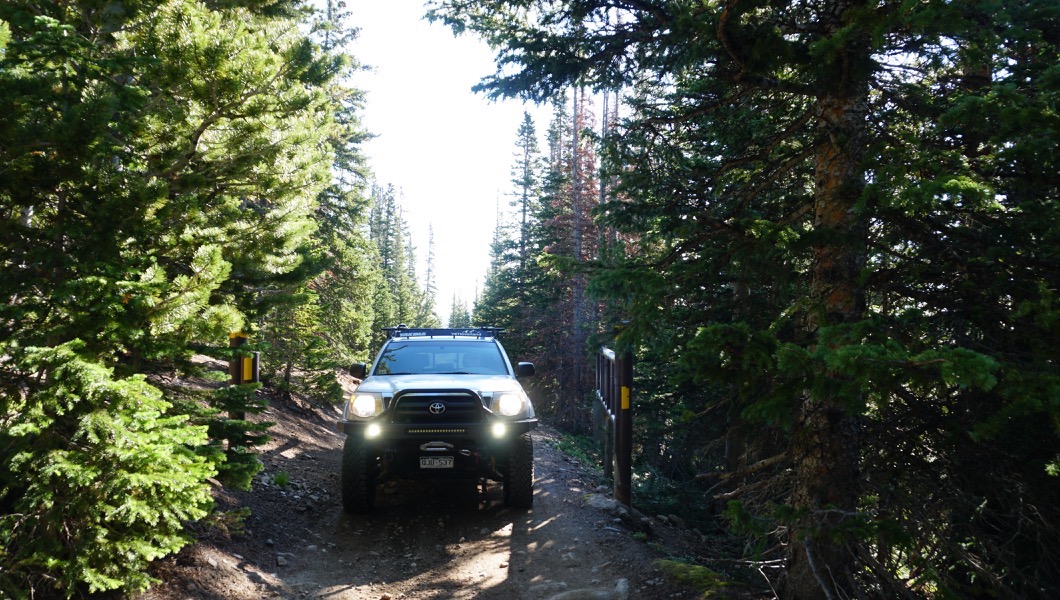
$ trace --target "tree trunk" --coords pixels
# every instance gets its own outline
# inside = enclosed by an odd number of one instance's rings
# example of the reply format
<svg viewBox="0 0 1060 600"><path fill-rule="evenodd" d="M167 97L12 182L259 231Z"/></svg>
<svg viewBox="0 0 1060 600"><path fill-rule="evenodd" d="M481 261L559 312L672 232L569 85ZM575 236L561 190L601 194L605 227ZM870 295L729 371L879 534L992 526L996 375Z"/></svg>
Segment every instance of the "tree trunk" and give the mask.
<svg viewBox="0 0 1060 600"><path fill-rule="evenodd" d="M285 365L283 377L284 387L284 395L286 400L290 401L292 398L291 386L293 369L293 360L288 360Z"/></svg>
<svg viewBox="0 0 1060 600"><path fill-rule="evenodd" d="M790 533L784 598L804 600L815 598L842 599L858 597L854 575L856 564L852 534L843 528L856 513L860 489L859 398L843 397L840 386L815 385L796 409L791 445L795 482L791 501L797 516ZM815 204L814 227L819 240L814 248L811 278L811 312L807 324L807 339L812 341L822 327L857 322L864 311L864 293L859 278L864 261L867 226L857 207L864 187L863 161L865 144L867 83L852 75L851 61L861 57L855 55L841 63L845 71L838 74L834 95L823 95L817 102L817 150L815 156ZM828 372L819 375L827 381L841 382L842 373Z"/></svg>
<svg viewBox="0 0 1060 600"><path fill-rule="evenodd" d="M572 431L577 431L584 426L583 420L578 413L586 389L585 382L587 371L583 366L587 340L586 317L584 308L586 284L585 277L580 268L576 268L572 283L572 291L573 315L572 319L573 335L571 352L572 372L568 403ZM580 117L584 91L575 86L573 92L573 115L571 196L572 206L572 250L574 262L580 266L584 259L583 252L583 202L588 200L581 196L581 178Z"/></svg>

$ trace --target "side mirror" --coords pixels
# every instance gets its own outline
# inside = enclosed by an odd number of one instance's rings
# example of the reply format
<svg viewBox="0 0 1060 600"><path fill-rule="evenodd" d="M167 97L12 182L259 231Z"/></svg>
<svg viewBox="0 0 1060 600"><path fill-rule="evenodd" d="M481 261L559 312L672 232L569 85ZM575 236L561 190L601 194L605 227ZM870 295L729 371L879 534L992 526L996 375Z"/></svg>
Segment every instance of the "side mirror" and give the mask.
<svg viewBox="0 0 1060 600"><path fill-rule="evenodd" d="M536 370L534 364L529 362L518 362L516 370L516 377L527 377L536 375Z"/></svg>
<svg viewBox="0 0 1060 600"><path fill-rule="evenodd" d="M349 373L355 378L362 380L366 378L367 372L367 365L364 363L353 363L349 369Z"/></svg>

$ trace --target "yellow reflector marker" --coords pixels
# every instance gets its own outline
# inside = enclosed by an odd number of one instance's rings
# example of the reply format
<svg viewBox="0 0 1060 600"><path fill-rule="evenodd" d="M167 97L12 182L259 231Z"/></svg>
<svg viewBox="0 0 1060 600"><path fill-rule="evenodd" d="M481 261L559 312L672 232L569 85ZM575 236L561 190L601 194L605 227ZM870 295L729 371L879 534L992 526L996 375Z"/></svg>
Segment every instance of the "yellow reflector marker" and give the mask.
<svg viewBox="0 0 1060 600"><path fill-rule="evenodd" d="M621 386L621 409L626 410L630 409L630 388L627 386Z"/></svg>
<svg viewBox="0 0 1060 600"><path fill-rule="evenodd" d="M249 357L243 357L242 362L242 382L253 382L253 358L248 356Z"/></svg>

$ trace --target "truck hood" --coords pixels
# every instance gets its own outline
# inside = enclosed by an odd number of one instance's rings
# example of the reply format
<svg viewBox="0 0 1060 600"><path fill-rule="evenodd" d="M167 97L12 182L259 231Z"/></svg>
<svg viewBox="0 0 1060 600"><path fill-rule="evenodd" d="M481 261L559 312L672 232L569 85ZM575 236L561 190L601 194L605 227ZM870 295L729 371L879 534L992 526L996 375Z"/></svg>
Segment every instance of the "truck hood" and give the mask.
<svg viewBox="0 0 1060 600"><path fill-rule="evenodd" d="M467 389L483 395L491 395L498 392L515 391L522 391L522 387L516 379L509 375L466 375L425 374L421 375L375 375L365 379L357 388L358 392L379 393L385 396L392 396L397 390L422 390Z"/></svg>

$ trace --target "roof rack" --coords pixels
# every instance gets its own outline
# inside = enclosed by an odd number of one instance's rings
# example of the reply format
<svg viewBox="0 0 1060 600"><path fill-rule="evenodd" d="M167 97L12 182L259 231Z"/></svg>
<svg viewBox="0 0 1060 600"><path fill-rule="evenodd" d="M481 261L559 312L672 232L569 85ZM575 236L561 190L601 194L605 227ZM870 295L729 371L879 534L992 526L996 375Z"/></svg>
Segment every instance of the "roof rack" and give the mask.
<svg viewBox="0 0 1060 600"><path fill-rule="evenodd" d="M384 328L383 331L388 332L388 338L394 338L401 337L405 338L420 337L454 337L496 338L506 331L502 328L496 327L445 328L411 328L404 325Z"/></svg>

